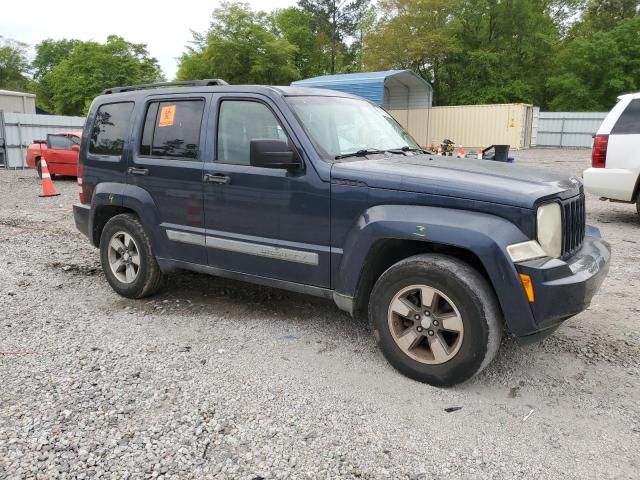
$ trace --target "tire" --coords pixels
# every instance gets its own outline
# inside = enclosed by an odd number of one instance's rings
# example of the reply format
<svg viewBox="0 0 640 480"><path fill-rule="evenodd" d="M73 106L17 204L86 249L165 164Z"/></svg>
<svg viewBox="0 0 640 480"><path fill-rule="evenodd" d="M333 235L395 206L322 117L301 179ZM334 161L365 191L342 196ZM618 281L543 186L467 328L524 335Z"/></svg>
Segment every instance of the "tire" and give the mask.
<svg viewBox="0 0 640 480"><path fill-rule="evenodd" d="M36 167L39 180L40 179L42 179L41 162L38 160L36 163ZM55 180L56 174L54 174L50 173L50 177L53 181L54 178Z"/></svg>
<svg viewBox="0 0 640 480"><path fill-rule="evenodd" d="M640 218L640 192L637 197L636 206L637 213Z"/></svg>
<svg viewBox="0 0 640 480"><path fill-rule="evenodd" d="M139 219L134 214L121 214L113 217L107 222L102 232L100 240L100 257L103 270L109 284L120 295L128 298L137 299L153 295L162 288L167 276L161 271L154 255L150 241Z"/></svg>
<svg viewBox="0 0 640 480"><path fill-rule="evenodd" d="M369 320L379 347L390 364L407 377L438 387L447 387L466 381L482 371L493 359L497 353L502 336L503 320L495 294L485 279L471 266L455 258L437 254L422 254L400 261L384 272L376 282L369 300Z"/></svg>

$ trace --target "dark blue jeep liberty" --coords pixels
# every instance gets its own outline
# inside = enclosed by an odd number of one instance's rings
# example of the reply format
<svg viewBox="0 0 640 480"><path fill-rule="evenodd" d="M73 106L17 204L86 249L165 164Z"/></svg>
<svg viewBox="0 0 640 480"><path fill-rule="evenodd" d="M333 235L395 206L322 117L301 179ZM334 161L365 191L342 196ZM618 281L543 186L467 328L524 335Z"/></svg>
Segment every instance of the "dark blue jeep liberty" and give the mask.
<svg viewBox="0 0 640 480"><path fill-rule="evenodd" d="M74 206L75 224L99 250L106 279L116 292L131 299L153 295L163 285L167 272L184 269L330 298L346 313L367 315L377 343L390 363L408 377L440 387L463 382L481 371L496 356L504 326L517 337L540 338L586 308L609 271L610 248L594 227L585 224L585 198L580 180L501 163L427 155L388 113L363 99L334 91L288 87L230 86L219 80L121 87L108 90L93 101L82 136L79 167L80 203Z"/></svg>

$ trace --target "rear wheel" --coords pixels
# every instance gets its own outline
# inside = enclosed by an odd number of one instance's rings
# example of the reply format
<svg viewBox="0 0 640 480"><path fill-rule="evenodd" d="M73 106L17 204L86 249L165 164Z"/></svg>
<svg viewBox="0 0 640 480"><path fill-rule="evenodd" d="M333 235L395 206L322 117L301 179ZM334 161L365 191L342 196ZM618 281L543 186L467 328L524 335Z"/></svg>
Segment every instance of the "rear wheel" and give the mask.
<svg viewBox="0 0 640 480"><path fill-rule="evenodd" d="M41 164L40 160L37 160L36 165L37 173L39 178L42 179L42 175ZM55 174L50 173L51 180L55 178Z"/></svg>
<svg viewBox="0 0 640 480"><path fill-rule="evenodd" d="M436 386L450 386L467 380L483 370L496 355L502 335L502 320L495 295L485 279L469 265L454 258L442 255L418 255L399 262L384 272L375 285L369 302L369 316L376 339L383 354L394 367L410 378Z"/></svg>
<svg viewBox="0 0 640 480"><path fill-rule="evenodd" d="M100 241L100 254L102 267L108 282L117 293L128 298L141 298L152 295L158 291L163 285L166 277L161 271L153 253L150 241L137 217L131 214L120 214L110 219L104 227Z"/></svg>

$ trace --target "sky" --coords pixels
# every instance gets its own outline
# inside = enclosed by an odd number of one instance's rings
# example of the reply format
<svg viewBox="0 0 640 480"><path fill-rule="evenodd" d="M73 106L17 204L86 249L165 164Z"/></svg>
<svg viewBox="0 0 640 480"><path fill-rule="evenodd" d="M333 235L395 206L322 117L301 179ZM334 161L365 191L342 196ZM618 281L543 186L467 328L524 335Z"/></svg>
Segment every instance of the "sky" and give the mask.
<svg viewBox="0 0 640 480"><path fill-rule="evenodd" d="M185 0L169 2L165 0L111 0L100 2L69 0L58 2L47 0L4 0L0 17L0 36L27 43L32 46L47 38L59 39L66 38L104 42L109 34L116 34L131 42L146 44L151 55L157 58L167 79L172 81L177 70L177 59L184 50L185 46L192 38L190 30L204 32L208 28L212 11L220 5L220 1ZM245 0L253 9L268 11L295 5L296 0Z"/></svg>

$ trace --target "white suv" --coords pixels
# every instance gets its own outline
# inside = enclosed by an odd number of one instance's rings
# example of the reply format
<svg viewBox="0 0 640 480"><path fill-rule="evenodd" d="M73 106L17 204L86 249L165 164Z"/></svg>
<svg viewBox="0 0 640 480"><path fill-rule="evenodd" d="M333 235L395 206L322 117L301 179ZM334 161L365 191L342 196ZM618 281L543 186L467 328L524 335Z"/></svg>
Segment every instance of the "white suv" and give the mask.
<svg viewBox="0 0 640 480"><path fill-rule="evenodd" d="M640 92L621 96L617 105L613 108L600 127L595 137L592 155L592 168L587 169L584 173L584 181L585 187L588 192L609 200L636 204L639 216L640 214Z"/></svg>

